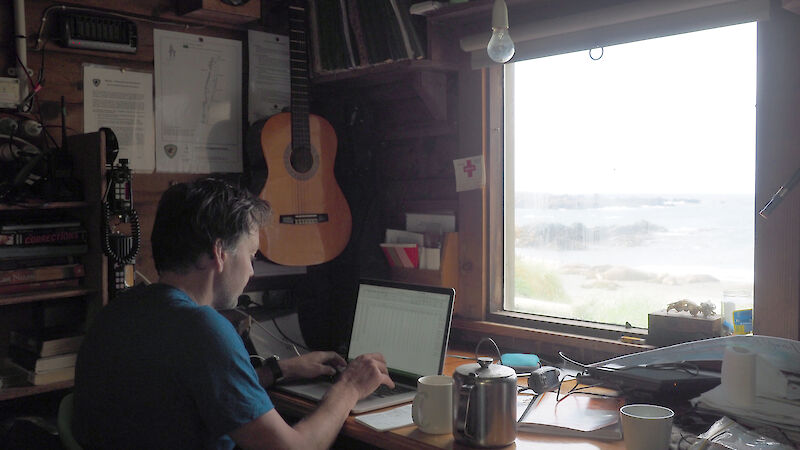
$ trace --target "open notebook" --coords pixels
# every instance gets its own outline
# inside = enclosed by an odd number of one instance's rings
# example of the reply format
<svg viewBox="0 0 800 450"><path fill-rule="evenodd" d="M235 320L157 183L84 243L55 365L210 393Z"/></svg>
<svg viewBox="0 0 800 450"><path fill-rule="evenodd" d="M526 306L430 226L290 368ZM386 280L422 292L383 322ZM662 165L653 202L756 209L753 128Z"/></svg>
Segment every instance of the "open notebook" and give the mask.
<svg viewBox="0 0 800 450"><path fill-rule="evenodd" d="M347 359L351 360L364 353L380 352L384 355L390 376L397 386L393 391L383 386L374 393L358 402L351 413L360 413L398 404L412 400L415 394L417 379L422 376L442 373L448 341L452 311L455 293L453 289L374 280L360 280ZM310 400L319 401L331 386L330 381L302 381L275 385L276 389L286 391Z"/></svg>

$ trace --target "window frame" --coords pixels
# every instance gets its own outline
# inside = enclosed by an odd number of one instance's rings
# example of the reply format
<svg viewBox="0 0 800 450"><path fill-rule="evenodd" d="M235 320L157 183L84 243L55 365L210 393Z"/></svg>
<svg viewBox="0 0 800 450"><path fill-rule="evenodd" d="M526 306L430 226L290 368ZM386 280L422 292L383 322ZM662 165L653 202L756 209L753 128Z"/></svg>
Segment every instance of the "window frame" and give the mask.
<svg viewBox="0 0 800 450"><path fill-rule="evenodd" d="M586 334L579 324L542 317L523 317L502 310L502 289L498 292L496 280L502 281L502 245L497 249L498 211L502 212L503 175L502 154L498 149L502 119L491 99L499 98L498 84L489 81L502 75L501 66L496 66L475 70L466 67L459 72L458 104L459 148L456 157L483 155L486 166L486 189L459 193L459 278L453 327L457 337L469 342L488 335L507 341L507 347L549 354L555 349L575 349L575 355L589 361L642 350L651 347L620 342L618 335L646 336L639 329L626 330L621 327L598 327L593 334ZM800 45L800 16L783 9L778 1L770 5L770 19L758 23L757 37L756 190L754 213L755 226L754 333L800 340L800 191L787 196L782 205L766 220L758 218L757 212L800 165L800 156L796 143L800 141L800 131L793 118L800 116L800 90L800 60L794 57Z"/></svg>

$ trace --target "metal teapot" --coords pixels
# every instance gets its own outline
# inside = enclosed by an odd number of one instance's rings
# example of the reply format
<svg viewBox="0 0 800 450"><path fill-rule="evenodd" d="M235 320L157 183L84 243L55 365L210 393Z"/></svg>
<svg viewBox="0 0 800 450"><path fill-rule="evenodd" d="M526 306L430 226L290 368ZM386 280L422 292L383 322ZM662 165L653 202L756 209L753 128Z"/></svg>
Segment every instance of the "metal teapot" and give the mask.
<svg viewBox="0 0 800 450"><path fill-rule="evenodd" d="M517 379L515 371L509 367L493 363L493 357L477 357L479 346L486 340L490 340L497 350L499 362L499 349L491 338L483 338L476 348L476 362L459 366L454 373L453 394L453 433L456 441L467 445L481 447L497 447L509 445L516 440L516 413Z"/></svg>

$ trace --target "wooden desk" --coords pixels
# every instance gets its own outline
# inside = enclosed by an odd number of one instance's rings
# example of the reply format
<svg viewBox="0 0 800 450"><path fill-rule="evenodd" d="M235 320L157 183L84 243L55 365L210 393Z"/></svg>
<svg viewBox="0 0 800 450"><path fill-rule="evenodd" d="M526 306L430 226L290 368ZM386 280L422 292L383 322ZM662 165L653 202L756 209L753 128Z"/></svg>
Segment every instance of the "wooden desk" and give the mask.
<svg viewBox="0 0 800 450"><path fill-rule="evenodd" d="M421 432L414 425L383 432L376 431L356 421L352 415L346 420L341 433L349 437L375 446L379 448L416 450L417 449L468 449L473 448L455 442L452 434L438 435L432 435ZM522 432L518 432L516 443L504 448L528 449L581 450L608 450L625 448L623 441L604 441L554 436ZM316 404L282 392L270 390L269 394L278 411L286 417L301 417L314 410ZM470 363L466 360L448 357L445 364L444 373L452 374L459 365Z"/></svg>

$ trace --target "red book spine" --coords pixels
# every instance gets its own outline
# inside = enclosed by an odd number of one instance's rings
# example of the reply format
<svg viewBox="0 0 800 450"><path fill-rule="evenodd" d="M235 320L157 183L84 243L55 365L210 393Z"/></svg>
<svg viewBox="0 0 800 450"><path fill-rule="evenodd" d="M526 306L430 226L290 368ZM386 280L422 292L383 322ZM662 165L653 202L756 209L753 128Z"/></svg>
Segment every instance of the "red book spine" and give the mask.
<svg viewBox="0 0 800 450"><path fill-rule="evenodd" d="M76 278L66 279L33 282L31 283L16 284L0 286L0 294L13 294L26 292L47 290L71 287L78 287L80 279Z"/></svg>
<svg viewBox="0 0 800 450"><path fill-rule="evenodd" d="M40 281L45 281L62 279L83 277L85 275L84 266L79 263L73 264L48 266L34 267L0 271L0 286L25 283Z"/></svg>

